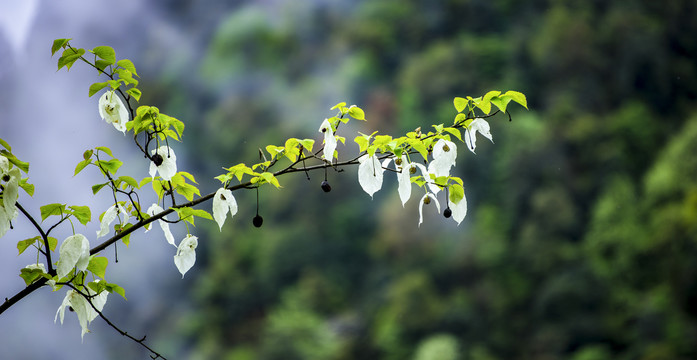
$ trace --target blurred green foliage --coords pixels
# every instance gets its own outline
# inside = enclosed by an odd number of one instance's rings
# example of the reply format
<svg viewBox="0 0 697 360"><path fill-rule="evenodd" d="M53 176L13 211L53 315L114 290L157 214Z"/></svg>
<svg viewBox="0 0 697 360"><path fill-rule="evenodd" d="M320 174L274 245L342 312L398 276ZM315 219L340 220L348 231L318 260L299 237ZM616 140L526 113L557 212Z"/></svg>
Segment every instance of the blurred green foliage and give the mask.
<svg viewBox="0 0 697 360"><path fill-rule="evenodd" d="M393 133L453 120L452 96L478 96L492 89L516 89L527 94L531 112L514 109L512 123L505 116L491 121L495 144L478 146L476 157L461 150L458 164L472 212L459 228L427 208L428 219L418 230L416 200L400 209L394 177L386 175L385 186L372 201L358 187L355 170L327 174L334 190L327 195L318 188L322 176L283 178L284 191L262 191L260 208L265 227L253 229L254 194L237 194L241 212L219 232L214 227L200 237L201 254L185 294L196 311L184 314L186 341L179 350L197 358L250 359L461 359L484 360L509 359L691 359L697 357L697 204L697 70L697 5L694 1L470 0L426 1L372 0L334 2L280 2L267 6L248 1L224 14L198 64L201 80L184 102L180 93L193 87L183 80L155 93L181 114L200 114L189 121L187 145L200 160L195 164L212 177L220 172L219 167L256 159L257 148L293 136L311 138L332 104L345 99L364 108L369 122L359 131ZM349 145L339 147L339 155L358 152Z"/></svg>

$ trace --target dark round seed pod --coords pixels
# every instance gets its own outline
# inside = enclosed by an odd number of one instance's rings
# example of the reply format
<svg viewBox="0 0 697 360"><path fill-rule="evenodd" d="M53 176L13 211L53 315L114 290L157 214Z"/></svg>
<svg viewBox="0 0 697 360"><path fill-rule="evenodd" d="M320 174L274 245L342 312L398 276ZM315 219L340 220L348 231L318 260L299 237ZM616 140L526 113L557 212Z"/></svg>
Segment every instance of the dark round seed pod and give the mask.
<svg viewBox="0 0 697 360"><path fill-rule="evenodd" d="M400 158L396 158L395 160L395 164L399 166L400 165L402 164L402 159Z"/></svg>
<svg viewBox="0 0 697 360"><path fill-rule="evenodd" d="M331 187L327 180L323 180L321 184L321 187L324 192L328 192L327 193L331 191Z"/></svg>
<svg viewBox="0 0 697 360"><path fill-rule="evenodd" d="M156 154L152 156L152 160L156 166L160 166L163 162L164 160L162 156L158 154Z"/></svg>
<svg viewBox="0 0 697 360"><path fill-rule="evenodd" d="M263 222L263 218L261 216L257 214L253 219L253 225L258 228L262 226Z"/></svg>
<svg viewBox="0 0 697 360"><path fill-rule="evenodd" d="M445 209L443 214L445 218L450 218L452 215L452 211L449 207Z"/></svg>
<svg viewBox="0 0 697 360"><path fill-rule="evenodd" d="M430 204L431 200L431 198L427 196L427 198L426 196L423 200L423 203L427 205Z"/></svg>
<svg viewBox="0 0 697 360"><path fill-rule="evenodd" d="M5 174L4 176L3 174L2 180L6 182L7 182L11 179L9 175Z"/></svg>
<svg viewBox="0 0 697 360"><path fill-rule="evenodd" d="M409 170L410 175L411 174L415 174L417 169L416 168L415 166L411 166Z"/></svg>
<svg viewBox="0 0 697 360"><path fill-rule="evenodd" d="M449 152L450 150L450 148L446 145L444 145L442 149L443 149L444 152Z"/></svg>

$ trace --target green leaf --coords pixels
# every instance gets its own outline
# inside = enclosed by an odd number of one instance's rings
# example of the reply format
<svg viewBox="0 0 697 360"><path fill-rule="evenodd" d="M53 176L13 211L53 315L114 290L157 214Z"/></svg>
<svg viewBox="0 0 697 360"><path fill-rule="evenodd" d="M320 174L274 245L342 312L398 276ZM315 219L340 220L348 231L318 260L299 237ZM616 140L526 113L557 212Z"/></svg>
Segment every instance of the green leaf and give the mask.
<svg viewBox="0 0 697 360"><path fill-rule="evenodd" d="M455 97L454 100L454 105L456 109L458 112L462 112L466 107L468 102L467 100L461 97Z"/></svg>
<svg viewBox="0 0 697 360"><path fill-rule="evenodd" d="M8 150L6 151L11 151L11 147L7 142L0 138L0 145L1 145L6 149Z"/></svg>
<svg viewBox="0 0 697 360"><path fill-rule="evenodd" d="M490 113L491 109L491 100L487 100L483 99L477 102L476 101L476 106L481 109L484 114L487 115Z"/></svg>
<svg viewBox="0 0 697 360"><path fill-rule="evenodd" d="M37 236L29 239L22 240L17 243L18 255L21 255L26 249L37 241L41 240L41 236Z"/></svg>
<svg viewBox="0 0 697 360"><path fill-rule="evenodd" d="M142 179L138 185L138 188L142 187L142 186L147 184L151 182L153 179L150 177L146 177Z"/></svg>
<svg viewBox="0 0 697 360"><path fill-rule="evenodd" d="M89 92L88 96L90 97L104 88L109 84L106 82L101 82L99 83L93 83L89 88Z"/></svg>
<svg viewBox="0 0 697 360"><path fill-rule="evenodd" d="M273 185L277 188L280 188L281 186L277 179L272 173L268 172L265 172L260 175L266 182L267 182Z"/></svg>
<svg viewBox="0 0 697 360"><path fill-rule="evenodd" d="M190 184L183 183L178 185L175 188L175 192L185 197L188 201L192 201L193 199L193 195L195 194L200 196L200 192L198 188Z"/></svg>
<svg viewBox="0 0 697 360"><path fill-rule="evenodd" d="M92 52L100 58L106 61L110 64L114 64L116 61L114 48L107 46L98 46L93 49L92 48Z"/></svg>
<svg viewBox="0 0 697 360"><path fill-rule="evenodd" d="M99 70L103 70L107 68L108 66L112 64L111 62L104 60L99 59L95 61L95 67L99 69Z"/></svg>
<svg viewBox="0 0 697 360"><path fill-rule="evenodd" d="M419 139L408 139L407 142L412 148L420 153L424 159L427 159L428 155L428 151L426 145Z"/></svg>
<svg viewBox="0 0 697 360"><path fill-rule="evenodd" d="M114 157L110 148L102 146L100 146L95 148L96 150L101 151L107 154L113 158Z"/></svg>
<svg viewBox="0 0 697 360"><path fill-rule="evenodd" d="M528 109L526 96L522 93L515 91L507 91L504 95L511 98L514 101L527 109Z"/></svg>
<svg viewBox="0 0 697 360"><path fill-rule="evenodd" d="M54 204L50 204L46 205L40 207L40 211L42 220L43 221L48 217L53 215L62 216L62 215L65 211L66 204L52 203Z"/></svg>
<svg viewBox="0 0 697 360"><path fill-rule="evenodd" d="M53 237L48 237L49 246L51 251L55 251L55 250L57 246L57 239Z"/></svg>
<svg viewBox="0 0 697 360"><path fill-rule="evenodd" d="M458 138L461 141L463 141L461 135L461 131L460 133L459 129L450 127L447 127L443 128L443 131L447 132Z"/></svg>
<svg viewBox="0 0 697 360"><path fill-rule="evenodd" d="M0 150L0 154L1 154L7 158L10 162L16 166L25 173L28 173L29 169L29 164L28 162L24 162L20 160L14 155L8 151L3 149L4 150Z"/></svg>
<svg viewBox="0 0 697 360"><path fill-rule="evenodd" d="M361 120L365 120L365 115L364 111L360 108L354 105L353 105L349 108L348 112L349 116L353 117L354 119Z"/></svg>
<svg viewBox="0 0 697 360"><path fill-rule="evenodd" d="M72 39L55 39L53 42L51 52L52 56L60 49L64 47L68 42L68 41Z"/></svg>
<svg viewBox="0 0 697 360"><path fill-rule="evenodd" d="M191 213L195 216L210 220L213 220L213 218L211 215L211 214L204 210L200 209L196 209Z"/></svg>
<svg viewBox="0 0 697 360"><path fill-rule="evenodd" d="M122 181L130 186L134 188L139 188L139 185L137 181L133 178L129 176L120 176L118 179Z"/></svg>
<svg viewBox="0 0 697 360"><path fill-rule="evenodd" d="M491 103L498 107L501 111L505 113L508 103L513 99L505 95L500 96L502 97L498 97L491 100Z"/></svg>
<svg viewBox="0 0 697 360"><path fill-rule="evenodd" d="M464 197L464 188L459 184L451 184L449 188L449 198L452 203L456 204L460 202Z"/></svg>
<svg viewBox="0 0 697 360"><path fill-rule="evenodd" d="M93 185L91 188L92 190L95 195L105 186L109 184L108 182L106 183Z"/></svg>
<svg viewBox="0 0 697 360"><path fill-rule="evenodd" d="M112 159L108 161L100 160L96 161L96 164L101 168L107 171L112 174L115 174L118 170L123 164L124 163L117 159Z"/></svg>
<svg viewBox="0 0 697 360"><path fill-rule="evenodd" d="M26 178L24 178L20 180L19 185L28 195L33 196L35 190L35 186L32 184L28 183L28 179Z"/></svg>
<svg viewBox="0 0 697 360"><path fill-rule="evenodd" d="M87 270L91 272L100 278L104 279L105 275L105 271L108 264L108 259L105 257L100 257L92 256L89 261L87 268Z"/></svg>
<svg viewBox="0 0 697 360"><path fill-rule="evenodd" d="M20 277L24 280L27 286L33 283L37 279L41 277L44 272L39 269L30 269L22 268L20 273Z"/></svg>
<svg viewBox="0 0 697 360"><path fill-rule="evenodd" d="M137 76L138 76L136 69L134 65L131 60L127 59L122 59L117 62L117 65L129 71L133 74Z"/></svg>
<svg viewBox="0 0 697 360"><path fill-rule="evenodd" d="M89 158L79 162L75 169L74 173L74 177L75 176L84 169L87 165L91 164L92 160Z"/></svg>
<svg viewBox="0 0 697 360"><path fill-rule="evenodd" d="M314 145L315 141L314 139L302 139L304 140L299 140L300 143L303 147L305 149L309 152L311 153Z"/></svg>
<svg viewBox="0 0 697 360"><path fill-rule="evenodd" d="M65 66L69 70L76 61L85 53L85 49L80 49L66 48L63 52L61 57L58 61L58 70Z"/></svg>
<svg viewBox="0 0 697 360"><path fill-rule="evenodd" d="M125 294L125 292L123 288L117 285L112 283L108 283L106 286L107 291L108 291L111 293L116 293L120 295L125 299L126 299Z"/></svg>
<svg viewBox="0 0 697 360"><path fill-rule="evenodd" d="M346 102L341 102L337 104L331 108L329 109L332 110L344 107L346 106Z"/></svg>
<svg viewBox="0 0 697 360"><path fill-rule="evenodd" d="M87 225L91 220L91 211L89 207L87 206L77 206L73 205L68 207L73 211L71 213L76 217L78 221L84 225Z"/></svg>
<svg viewBox="0 0 697 360"><path fill-rule="evenodd" d="M128 94L133 97L136 101L139 101L141 97L142 93L140 90L134 87L134 88L129 89L125 92ZM183 129L183 123L182 125L182 131ZM176 130L176 125L175 128Z"/></svg>

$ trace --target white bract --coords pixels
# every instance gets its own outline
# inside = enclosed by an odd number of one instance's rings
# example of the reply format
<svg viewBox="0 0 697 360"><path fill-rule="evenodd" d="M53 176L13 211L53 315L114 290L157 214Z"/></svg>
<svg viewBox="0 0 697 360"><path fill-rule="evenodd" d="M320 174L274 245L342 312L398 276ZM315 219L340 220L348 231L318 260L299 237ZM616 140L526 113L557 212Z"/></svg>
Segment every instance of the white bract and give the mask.
<svg viewBox="0 0 697 360"><path fill-rule="evenodd" d="M457 154L457 148L455 143L440 138L433 146L433 160L429 163L428 172L436 175L436 177L449 176L451 167L455 166Z"/></svg>
<svg viewBox="0 0 697 360"><path fill-rule="evenodd" d="M59 278L65 277L74 267L81 271L86 269L89 262L90 252L89 241L83 234L75 234L65 239L59 250L59 257L56 270Z"/></svg>
<svg viewBox="0 0 697 360"><path fill-rule="evenodd" d="M76 291L71 289L67 293L58 309L54 319L54 323L60 318L62 325L64 320L65 307L71 307L78 317L79 322L82 329L81 335L83 340L85 333L89 332L88 326L98 315L94 308L101 312L107 300L108 292L104 291L91 298L92 306L86 298ZM96 294L85 285L84 290L89 296L95 295Z"/></svg>
<svg viewBox="0 0 697 360"><path fill-rule="evenodd" d="M410 179L411 175L410 170L413 165L408 160L406 155L402 153L401 159L401 163L398 170L401 171L397 174L398 180L398 192L404 208L406 202L410 199L411 191L411 181Z"/></svg>
<svg viewBox="0 0 697 360"><path fill-rule="evenodd" d="M231 191L225 188L221 188L216 191L213 200L212 208L213 212L213 216L215 220L218 224L221 231L229 210L231 219L238 211L238 206L234 197Z"/></svg>
<svg viewBox="0 0 697 360"><path fill-rule="evenodd" d="M177 173L176 158L174 151L170 147L166 146L162 146L157 149L151 150L151 156L160 155L162 159L161 165L157 165L152 160L150 163L149 173L153 180L157 172L163 180L168 181Z"/></svg>
<svg viewBox="0 0 697 360"><path fill-rule="evenodd" d="M129 216L125 209L120 204L116 204L107 209L102 218L100 225L100 229L97 233L97 238L105 236L109 233L110 226L114 220L118 217L121 224L125 224L129 221Z"/></svg>
<svg viewBox="0 0 697 360"><path fill-rule="evenodd" d="M466 144L470 150L474 153L476 146L476 133L478 132L493 143L493 139L490 131L490 127L487 121L483 119L479 118L475 118L470 124L466 130L465 135L465 140Z"/></svg>
<svg viewBox="0 0 697 360"><path fill-rule="evenodd" d="M102 95L99 100L99 112L102 119L111 124L119 131L125 134L126 128L126 123L129 120L128 111L126 107L122 101L114 91L110 90Z"/></svg>
<svg viewBox="0 0 697 360"><path fill-rule="evenodd" d="M4 236L6 232L10 229L10 222L16 218L18 213L16 208L16 204L19 194L19 182L21 177L20 170L17 168L10 169L9 160L4 156L0 155L0 182L4 188L1 193L0 202L0 237Z"/></svg>
<svg viewBox="0 0 697 360"><path fill-rule="evenodd" d="M369 194L372 198L374 193L381 189L383 178L383 174L384 170L376 155L370 156L366 154L358 159L360 164L358 170L359 183L365 192ZM389 159L385 160L385 166L391 160Z"/></svg>
<svg viewBox="0 0 697 360"><path fill-rule="evenodd" d="M319 129L319 132L324 133L324 143L323 158L330 162L333 160L335 150L337 145L337 141L335 137L334 132L330 123L328 119L325 119L322 123Z"/></svg>
<svg viewBox="0 0 697 360"><path fill-rule="evenodd" d="M167 220L167 216L163 216L158 222L160 226L164 233L167 242L176 247L175 241L173 236L169 228L169 224L162 220ZM160 212L165 211L157 204L153 204L148 208L147 213L148 215L153 216L160 213ZM146 232L150 230L146 229Z"/></svg>
<svg viewBox="0 0 697 360"><path fill-rule="evenodd" d="M180 242L176 255L174 257L174 261L176 266L182 275L182 279L186 272L194 265L196 258L195 250L198 244L197 237L189 234Z"/></svg>
<svg viewBox="0 0 697 360"><path fill-rule="evenodd" d="M432 202L436 204L437 210L439 214L440 212L440 206L434 194L430 193L426 193L421 199L420 201L419 212L419 228L423 220L423 206L427 204L425 202L427 198L430 198Z"/></svg>
<svg viewBox="0 0 697 360"><path fill-rule="evenodd" d="M465 217L467 213L467 201L463 194L463 198L456 204L448 199L448 205L452 212L452 217L458 224L458 225L462 222Z"/></svg>

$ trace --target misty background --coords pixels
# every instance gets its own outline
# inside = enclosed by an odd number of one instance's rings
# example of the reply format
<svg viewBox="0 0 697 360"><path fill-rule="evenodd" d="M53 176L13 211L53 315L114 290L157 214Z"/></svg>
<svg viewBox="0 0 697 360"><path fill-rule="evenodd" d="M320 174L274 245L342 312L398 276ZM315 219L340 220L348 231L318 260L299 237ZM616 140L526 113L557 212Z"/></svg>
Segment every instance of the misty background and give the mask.
<svg viewBox="0 0 697 360"><path fill-rule="evenodd" d="M199 237L196 266L182 280L172 261L173 251L158 230L132 236L130 248L120 245L117 265L111 248L103 253L110 261L106 279L124 286L128 301L111 294L104 313L133 336L147 335L147 343L169 358L272 359L689 359L697 356L697 261L697 117L694 107L697 96L697 6L691 1L525 1L304 1L46 1L0 2L0 137L9 142L18 158L30 162L30 180L37 188L33 198L21 194L19 202L38 218L40 205L57 202L91 207L94 221L110 204L107 195L92 196L90 186L103 181L99 173L87 170L73 178L73 170L85 149L108 145L125 164L118 173L139 178L147 175L148 162L132 150L132 140L98 118L97 97L87 98L88 85L102 79L81 63L59 72L49 50L54 38L70 37L76 47L112 46L119 57L133 60L141 76L142 102L186 122L184 142L174 145L180 169L197 175L202 193L214 192L221 166L257 162L257 148L293 137L321 139L316 129L336 102L356 103L366 111L368 122L341 129L348 142L338 148L341 157L357 154L354 132L395 134L453 120L453 96L479 96L492 89L524 91L531 111L511 106L512 123L504 116L490 120L495 143L480 142L475 156L459 146L457 174L463 178L470 211L459 227L427 207L425 223L418 229L418 202L413 199L402 209L391 174L373 200L359 188L355 169L328 173L333 192L325 194L318 188L324 174L281 178L284 190L262 190L260 210L265 220L262 229L253 228L254 192L235 193L241 211L219 231L214 223L198 225L191 232ZM82 342L76 316L67 313L63 326L52 322L66 290L53 293L47 287L32 294L0 316L0 346L13 359L147 358L148 354L97 319ZM34 235L28 222L19 218L0 244L0 296L8 297L25 287L17 269L35 261L29 251L17 257L16 242ZM98 229L94 223L75 230L89 236ZM61 241L72 232L65 225L53 235ZM173 226L178 241L187 233L183 226Z"/></svg>

